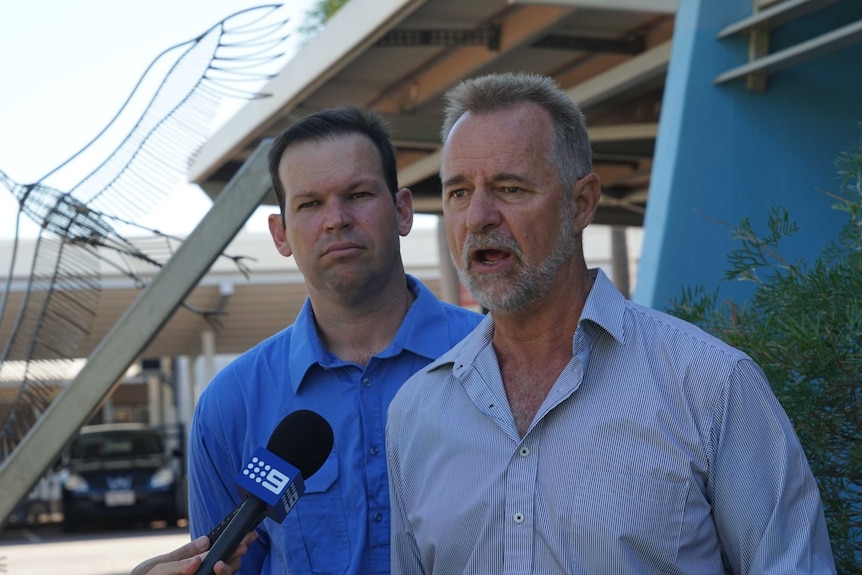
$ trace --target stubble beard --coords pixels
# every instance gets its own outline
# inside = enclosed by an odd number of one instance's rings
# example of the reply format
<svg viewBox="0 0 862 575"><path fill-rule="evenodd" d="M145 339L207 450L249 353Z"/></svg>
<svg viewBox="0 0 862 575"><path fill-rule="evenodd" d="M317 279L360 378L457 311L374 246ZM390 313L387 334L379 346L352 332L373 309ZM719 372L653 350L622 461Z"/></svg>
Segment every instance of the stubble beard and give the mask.
<svg viewBox="0 0 862 575"><path fill-rule="evenodd" d="M577 245L573 232L573 215L569 209L563 209L561 225L553 251L539 264L524 262L521 247L513 238L494 229L482 234L469 233L462 248L461 261L465 263L466 268L456 267L460 280L475 298L486 310L508 313L521 311L535 303L547 294L557 273L562 266L574 253ZM497 249L508 252L517 262L504 272L490 274L474 272L470 255L475 249Z"/></svg>

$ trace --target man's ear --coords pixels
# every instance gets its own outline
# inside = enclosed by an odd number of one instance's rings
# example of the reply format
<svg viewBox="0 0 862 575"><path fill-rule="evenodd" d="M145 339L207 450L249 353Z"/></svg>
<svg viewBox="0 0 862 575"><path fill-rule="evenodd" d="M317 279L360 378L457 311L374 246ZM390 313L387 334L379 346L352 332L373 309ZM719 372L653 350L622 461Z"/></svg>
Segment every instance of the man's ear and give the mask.
<svg viewBox="0 0 862 575"><path fill-rule="evenodd" d="M399 235L406 236L412 228L414 213L412 193L408 188L402 188L395 194L395 204Z"/></svg>
<svg viewBox="0 0 862 575"><path fill-rule="evenodd" d="M283 218L281 214L270 214L268 217L268 223L271 236L278 251L283 256L288 257L292 255L292 251L286 237L286 232Z"/></svg>
<svg viewBox="0 0 862 575"><path fill-rule="evenodd" d="M575 228L575 233L579 233L591 223L594 217L600 201L601 191L601 184L598 175L594 173L590 173L577 181L572 196L572 200L575 204L575 216L574 220Z"/></svg>

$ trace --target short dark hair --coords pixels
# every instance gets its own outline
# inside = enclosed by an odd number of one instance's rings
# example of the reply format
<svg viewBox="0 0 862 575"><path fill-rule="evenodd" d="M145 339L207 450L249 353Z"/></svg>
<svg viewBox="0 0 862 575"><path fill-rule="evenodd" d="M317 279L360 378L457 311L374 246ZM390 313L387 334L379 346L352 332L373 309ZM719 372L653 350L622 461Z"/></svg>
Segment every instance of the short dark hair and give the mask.
<svg viewBox="0 0 862 575"><path fill-rule="evenodd" d="M320 142L327 139L348 134L358 134L367 136L377 149L380 157L384 179L394 199L397 192L397 170L394 150L391 141L389 131L382 117L374 111L350 106L343 106L320 111L304 117L294 123L276 137L269 152L268 161L270 175L282 216L285 212L285 192L279 178L279 164L284 153L292 145L309 141Z"/></svg>

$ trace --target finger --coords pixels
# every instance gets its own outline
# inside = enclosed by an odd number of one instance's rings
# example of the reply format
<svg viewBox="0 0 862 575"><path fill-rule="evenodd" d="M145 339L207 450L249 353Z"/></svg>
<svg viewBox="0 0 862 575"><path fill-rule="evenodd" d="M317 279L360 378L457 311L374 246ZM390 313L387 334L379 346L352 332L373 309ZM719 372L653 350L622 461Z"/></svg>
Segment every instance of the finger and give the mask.
<svg viewBox="0 0 862 575"><path fill-rule="evenodd" d="M248 548L258 537L257 531L252 531L245 535L237 548L227 562L219 562L214 570L215 575L231 575L239 570L241 566L241 557L247 552Z"/></svg>
<svg viewBox="0 0 862 575"><path fill-rule="evenodd" d="M131 575L169 575L185 573L176 569L183 569L187 568L187 563L180 565L176 563L185 560L195 559L195 556L206 550L209 545L209 541L206 536L202 536L168 553L151 558L142 562L132 570ZM174 564L166 569L172 569L173 570L157 569L157 567L166 564ZM201 561L197 558L197 562Z"/></svg>
<svg viewBox="0 0 862 575"><path fill-rule="evenodd" d="M201 536L162 556L163 561L159 561L162 563L170 561L179 561L179 560L191 558L199 554L208 549L209 545L209 539L205 536Z"/></svg>
<svg viewBox="0 0 862 575"><path fill-rule="evenodd" d="M230 559L238 558L245 554L251 545L258 537L257 531L252 530L244 536L240 543L240 544L231 556Z"/></svg>
<svg viewBox="0 0 862 575"><path fill-rule="evenodd" d="M176 561L164 562L156 564L148 571L138 571L138 567L131 575L195 575L202 563L202 556L201 555Z"/></svg>

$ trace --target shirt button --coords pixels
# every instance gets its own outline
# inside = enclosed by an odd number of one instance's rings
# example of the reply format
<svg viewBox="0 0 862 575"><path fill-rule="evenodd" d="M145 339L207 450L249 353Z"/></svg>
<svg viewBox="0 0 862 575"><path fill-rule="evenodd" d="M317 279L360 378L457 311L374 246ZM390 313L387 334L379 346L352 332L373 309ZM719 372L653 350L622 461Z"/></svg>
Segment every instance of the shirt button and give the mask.
<svg viewBox="0 0 862 575"><path fill-rule="evenodd" d="M519 451L519 455L523 458L525 458L530 455L530 450L527 446L522 446Z"/></svg>
<svg viewBox="0 0 862 575"><path fill-rule="evenodd" d="M518 524L522 524L525 518L523 514L521 513L516 513L513 518L515 523Z"/></svg>
<svg viewBox="0 0 862 575"><path fill-rule="evenodd" d="M378 455L379 451L379 447L375 446L372 446L369 451L370 451L370 454L375 456Z"/></svg>
<svg viewBox="0 0 862 575"><path fill-rule="evenodd" d="M365 387L371 387L371 382L369 378L364 378L362 382Z"/></svg>
<svg viewBox="0 0 862 575"><path fill-rule="evenodd" d="M378 512L377 512L372 515L374 521L379 523L380 522L382 521L382 514Z"/></svg>

